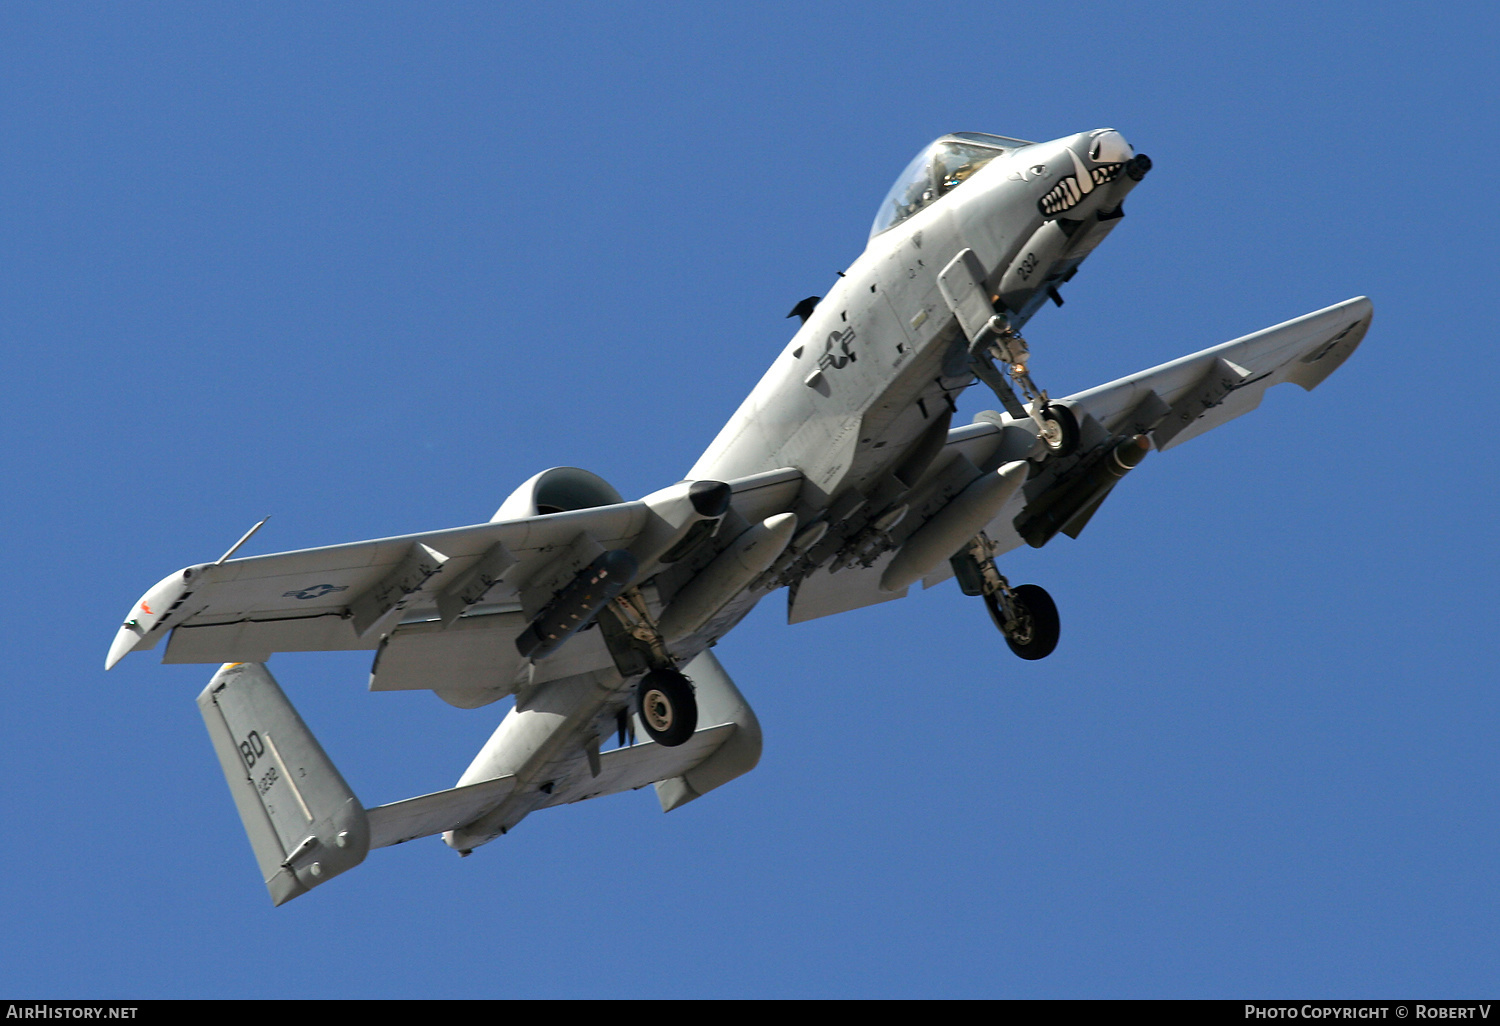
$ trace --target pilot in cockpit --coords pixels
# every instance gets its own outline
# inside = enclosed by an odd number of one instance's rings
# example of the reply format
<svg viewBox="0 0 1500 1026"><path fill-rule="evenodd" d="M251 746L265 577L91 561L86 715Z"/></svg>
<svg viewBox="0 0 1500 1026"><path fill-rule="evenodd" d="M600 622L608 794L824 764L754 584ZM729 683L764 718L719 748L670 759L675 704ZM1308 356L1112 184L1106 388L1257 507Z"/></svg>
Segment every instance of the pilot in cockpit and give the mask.
<svg viewBox="0 0 1500 1026"><path fill-rule="evenodd" d="M871 234L877 234L903 221L961 184L991 160L1026 143L1022 141L973 133L956 133L941 138L924 149L907 167L890 191L882 204Z"/></svg>

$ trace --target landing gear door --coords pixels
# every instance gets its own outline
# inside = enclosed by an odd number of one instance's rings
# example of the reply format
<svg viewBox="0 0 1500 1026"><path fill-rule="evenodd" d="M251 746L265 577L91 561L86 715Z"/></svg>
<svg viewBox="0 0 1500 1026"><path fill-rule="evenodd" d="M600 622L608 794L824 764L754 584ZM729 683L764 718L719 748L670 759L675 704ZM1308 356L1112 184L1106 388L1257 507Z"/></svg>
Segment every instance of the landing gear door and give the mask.
<svg viewBox="0 0 1500 1026"><path fill-rule="evenodd" d="M984 286L985 272L973 250L966 248L950 261L938 275L938 286L946 302L959 321L967 337L972 340L981 338L996 313Z"/></svg>

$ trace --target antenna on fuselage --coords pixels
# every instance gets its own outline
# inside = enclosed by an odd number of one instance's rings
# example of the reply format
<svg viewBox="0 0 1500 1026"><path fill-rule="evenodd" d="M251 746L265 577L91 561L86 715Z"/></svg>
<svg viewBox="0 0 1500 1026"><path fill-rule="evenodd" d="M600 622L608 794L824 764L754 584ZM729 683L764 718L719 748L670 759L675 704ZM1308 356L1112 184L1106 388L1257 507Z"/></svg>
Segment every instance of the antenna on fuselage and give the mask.
<svg viewBox="0 0 1500 1026"><path fill-rule="evenodd" d="M786 316L789 318L795 316L800 317L802 323L806 323L821 298L817 296L811 296L799 301Z"/></svg>

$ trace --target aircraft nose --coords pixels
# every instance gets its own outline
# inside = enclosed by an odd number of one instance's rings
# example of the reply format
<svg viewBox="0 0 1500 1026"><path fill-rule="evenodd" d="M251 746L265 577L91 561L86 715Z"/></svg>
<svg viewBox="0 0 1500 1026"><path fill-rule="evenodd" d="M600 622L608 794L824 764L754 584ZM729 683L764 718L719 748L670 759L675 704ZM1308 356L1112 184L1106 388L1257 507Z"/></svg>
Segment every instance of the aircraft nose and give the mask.
<svg viewBox="0 0 1500 1026"><path fill-rule="evenodd" d="M1149 158L1137 154L1120 133L1112 128L1103 128L1057 139L1057 158L1062 167L1055 185L1038 200L1038 208L1044 217L1080 220L1105 209L1117 209L1121 200L1152 168Z"/></svg>
<svg viewBox="0 0 1500 1026"><path fill-rule="evenodd" d="M1125 163L1134 156L1134 149L1116 129L1104 128L1082 134L1080 150L1095 164L1104 164Z"/></svg>

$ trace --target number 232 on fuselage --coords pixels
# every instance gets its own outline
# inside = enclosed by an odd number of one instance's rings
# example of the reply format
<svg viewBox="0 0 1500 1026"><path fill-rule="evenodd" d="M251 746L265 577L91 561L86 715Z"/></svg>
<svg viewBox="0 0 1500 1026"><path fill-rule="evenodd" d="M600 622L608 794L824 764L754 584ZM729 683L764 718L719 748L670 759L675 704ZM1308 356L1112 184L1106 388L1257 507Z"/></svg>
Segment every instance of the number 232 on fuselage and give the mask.
<svg viewBox="0 0 1500 1026"><path fill-rule="evenodd" d="M1267 387L1287 381L1312 390L1352 353L1370 324L1371 303L1360 297L1071 396L1054 399L1034 381L1024 326L1123 218L1123 202L1152 167L1116 130L1098 129L1039 144L969 132L942 137L913 159L880 206L866 250L826 294L795 305L801 328L683 481L628 503L602 478L578 468L551 468L522 483L487 524L297 551L192 565L149 589L117 633L107 664L166 641L164 662L224 663L197 700L274 902L280 904L362 861L369 849L438 833L463 854L509 831L533 810L651 785L668 812L753 768L761 752L760 728L748 704L709 649L764 597L786 587L792 623L903 597L911 586L953 578L982 603L1011 649L1025 660L1047 657L1059 640L1059 613L1043 588L1009 583L997 558L1022 544L1040 548L1061 532L1076 538L1114 487L1152 449L1167 449L1255 408ZM426 689L465 709L515 695L515 704L453 788L369 809L360 803L263 665L275 651L372 650L371 691ZM955 397L977 381L1001 406L954 427Z"/></svg>

